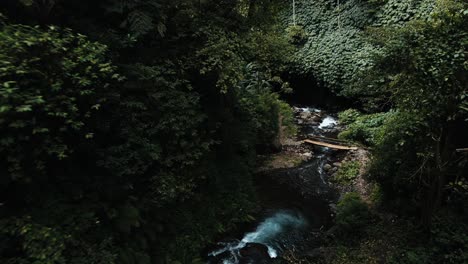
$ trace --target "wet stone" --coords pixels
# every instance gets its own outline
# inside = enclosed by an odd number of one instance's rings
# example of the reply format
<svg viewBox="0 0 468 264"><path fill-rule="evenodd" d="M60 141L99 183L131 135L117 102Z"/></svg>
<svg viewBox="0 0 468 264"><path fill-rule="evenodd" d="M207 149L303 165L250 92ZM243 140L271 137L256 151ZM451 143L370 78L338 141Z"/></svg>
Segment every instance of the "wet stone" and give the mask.
<svg viewBox="0 0 468 264"><path fill-rule="evenodd" d="M303 119L307 119L311 118L312 114L309 112L303 112L300 114L300 118Z"/></svg>
<svg viewBox="0 0 468 264"><path fill-rule="evenodd" d="M334 162L333 165L335 167L341 167L342 164L339 162Z"/></svg>

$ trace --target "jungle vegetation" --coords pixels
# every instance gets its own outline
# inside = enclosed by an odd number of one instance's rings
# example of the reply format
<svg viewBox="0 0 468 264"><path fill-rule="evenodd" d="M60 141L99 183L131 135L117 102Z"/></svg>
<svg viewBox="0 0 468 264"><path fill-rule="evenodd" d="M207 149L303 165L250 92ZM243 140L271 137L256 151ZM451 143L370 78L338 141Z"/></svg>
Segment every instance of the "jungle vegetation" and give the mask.
<svg viewBox="0 0 468 264"><path fill-rule="evenodd" d="M252 178L257 162L257 154L278 150L281 130L293 134L295 130L291 108L283 98L295 96L288 82L295 78L313 77L319 86L346 100L339 117L348 127L338 137L358 142L370 148L373 156L367 180L376 184L374 208L370 207L354 194L347 194L338 204L336 222L337 233L328 243L335 251L330 258L299 263L468 263L468 161L466 152L456 150L468 147L468 3L463 0L344 0L297 0L297 25L291 25L290 0L1 0L0 9L0 263L23 264L94 263L151 264L204 263L201 254L203 248L220 234L251 220L256 201ZM357 167L351 163L341 173L344 183L355 176ZM388 225L379 215L395 215L395 225ZM393 244L383 253L378 251L384 242Z"/></svg>

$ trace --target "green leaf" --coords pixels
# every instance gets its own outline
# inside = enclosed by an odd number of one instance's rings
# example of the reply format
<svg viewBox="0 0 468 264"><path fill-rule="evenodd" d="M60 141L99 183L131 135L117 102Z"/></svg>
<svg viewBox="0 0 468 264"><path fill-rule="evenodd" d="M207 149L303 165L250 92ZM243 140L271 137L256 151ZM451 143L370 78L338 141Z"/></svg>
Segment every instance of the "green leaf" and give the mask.
<svg viewBox="0 0 468 264"><path fill-rule="evenodd" d="M28 6L32 6L34 4L34 0L19 0L23 5Z"/></svg>
<svg viewBox="0 0 468 264"><path fill-rule="evenodd" d="M16 108L17 113L18 112L28 112L32 111L32 109L31 105L22 105Z"/></svg>

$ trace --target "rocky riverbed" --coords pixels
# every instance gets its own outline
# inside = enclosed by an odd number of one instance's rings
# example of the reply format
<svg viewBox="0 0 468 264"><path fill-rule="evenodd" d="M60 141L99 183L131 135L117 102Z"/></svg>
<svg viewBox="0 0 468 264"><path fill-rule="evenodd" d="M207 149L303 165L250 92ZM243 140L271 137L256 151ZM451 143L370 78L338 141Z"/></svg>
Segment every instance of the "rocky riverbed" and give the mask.
<svg viewBox="0 0 468 264"><path fill-rule="evenodd" d="M258 169L255 180L260 203L262 208L257 226L245 232L242 238L228 238L219 242L215 248L209 253L209 263L215 264L270 263L274 260L280 260L286 254L293 252L297 254L313 255L317 253L326 230L332 225L335 205L341 194L355 187L341 186L333 180L337 172L344 162L357 161L363 165L367 164L368 156L367 151L360 149L349 151L335 150L303 143L302 140L306 139L311 136L322 136L335 138L342 128L335 114L319 109L311 107L293 107L299 131L295 137L281 138L282 148L280 152L262 157L263 163ZM356 183L351 186L360 186L358 191L365 193L367 189L365 181L362 177L365 172L365 166L361 166L360 176L355 179Z"/></svg>

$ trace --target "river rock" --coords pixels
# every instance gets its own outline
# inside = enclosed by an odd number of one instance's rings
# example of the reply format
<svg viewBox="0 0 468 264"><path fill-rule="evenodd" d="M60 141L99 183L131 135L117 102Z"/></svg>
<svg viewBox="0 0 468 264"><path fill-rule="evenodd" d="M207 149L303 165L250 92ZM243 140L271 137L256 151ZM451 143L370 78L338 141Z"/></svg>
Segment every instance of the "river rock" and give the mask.
<svg viewBox="0 0 468 264"><path fill-rule="evenodd" d="M247 243L245 247L244 247L240 250L240 254L241 258L239 262L240 264L255 263L261 264L264 263L268 263L272 259L271 258L268 253L268 249L265 245L258 243Z"/></svg>
<svg viewBox="0 0 468 264"><path fill-rule="evenodd" d="M320 116L316 114L317 115L313 115L311 118L312 121L317 123L321 121L321 116Z"/></svg>
<svg viewBox="0 0 468 264"><path fill-rule="evenodd" d="M300 115L300 118L304 120L306 120L312 117L312 116L311 112L305 111L306 112L302 112Z"/></svg>
<svg viewBox="0 0 468 264"><path fill-rule="evenodd" d="M333 167L329 164L325 164L323 167L323 169L326 171L328 171Z"/></svg>
<svg viewBox="0 0 468 264"><path fill-rule="evenodd" d="M339 162L334 162L333 165L335 167L341 167L342 164Z"/></svg>

